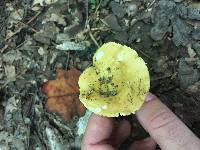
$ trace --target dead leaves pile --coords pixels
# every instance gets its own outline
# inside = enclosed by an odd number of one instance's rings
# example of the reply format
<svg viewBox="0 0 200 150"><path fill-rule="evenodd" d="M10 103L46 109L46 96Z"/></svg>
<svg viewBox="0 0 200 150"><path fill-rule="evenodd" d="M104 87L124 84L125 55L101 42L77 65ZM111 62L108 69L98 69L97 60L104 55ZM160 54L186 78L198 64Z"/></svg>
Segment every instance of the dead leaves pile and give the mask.
<svg viewBox="0 0 200 150"><path fill-rule="evenodd" d="M82 104L79 99L79 93L78 80L81 73L81 72L74 68L73 68L69 70L68 71L59 69L56 73L56 77L58 77L54 80L50 80L44 83L42 89L43 93L47 94L48 99L46 105L47 110L50 112L54 112L59 114L65 121L69 121L73 116L77 115L81 116L85 112L85 108Z"/></svg>

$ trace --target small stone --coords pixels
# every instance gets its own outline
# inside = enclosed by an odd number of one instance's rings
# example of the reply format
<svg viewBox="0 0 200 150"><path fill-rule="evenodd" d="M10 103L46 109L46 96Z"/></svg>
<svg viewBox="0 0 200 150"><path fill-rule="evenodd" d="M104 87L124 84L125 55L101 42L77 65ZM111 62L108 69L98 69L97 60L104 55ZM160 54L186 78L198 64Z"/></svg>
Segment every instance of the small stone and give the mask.
<svg viewBox="0 0 200 150"><path fill-rule="evenodd" d="M193 44L192 46L193 50L194 48L196 52L200 57L200 42L197 42Z"/></svg>
<svg viewBox="0 0 200 150"><path fill-rule="evenodd" d="M141 41L141 38L139 38L135 41L138 43L142 42Z"/></svg>
<svg viewBox="0 0 200 150"><path fill-rule="evenodd" d="M102 0L101 5L102 7L106 7L108 4L110 0Z"/></svg>
<svg viewBox="0 0 200 150"><path fill-rule="evenodd" d="M46 34L42 31L35 33L33 37L34 39L35 40L43 44L45 44L49 45L51 42L50 38L46 36Z"/></svg>
<svg viewBox="0 0 200 150"><path fill-rule="evenodd" d="M44 47L40 47L38 50L38 52L41 56L45 54L45 52L43 48Z"/></svg>
<svg viewBox="0 0 200 150"><path fill-rule="evenodd" d="M194 30L192 34L192 38L196 40L200 40L200 29L196 29L198 30Z"/></svg>
<svg viewBox="0 0 200 150"><path fill-rule="evenodd" d="M137 21L137 19L133 18L131 21L130 26L133 26Z"/></svg>
<svg viewBox="0 0 200 150"><path fill-rule="evenodd" d="M111 14L109 15L104 18L104 20L110 27L112 29L117 31L121 31L122 30L120 25L119 24L117 19L115 15L113 14Z"/></svg>
<svg viewBox="0 0 200 150"><path fill-rule="evenodd" d="M138 8L136 4L132 3L128 5L126 11L129 17L130 16L135 16L138 10Z"/></svg>
<svg viewBox="0 0 200 150"><path fill-rule="evenodd" d="M124 17L124 16L126 13L126 11L123 6L118 3L117 3L113 1L112 0L109 6L111 7L113 14L120 18Z"/></svg>
<svg viewBox="0 0 200 150"><path fill-rule="evenodd" d="M188 53L190 57L190 58L194 58L196 55L196 51L195 53L194 49L191 48L191 45L189 45L188 48Z"/></svg>

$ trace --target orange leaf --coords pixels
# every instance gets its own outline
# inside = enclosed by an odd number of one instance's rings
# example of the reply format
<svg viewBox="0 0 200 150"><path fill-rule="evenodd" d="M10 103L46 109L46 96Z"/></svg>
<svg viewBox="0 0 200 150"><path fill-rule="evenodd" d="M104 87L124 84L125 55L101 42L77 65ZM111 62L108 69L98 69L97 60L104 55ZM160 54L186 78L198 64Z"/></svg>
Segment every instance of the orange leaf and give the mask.
<svg viewBox="0 0 200 150"><path fill-rule="evenodd" d="M46 102L46 107L49 112L55 112L62 116L63 119L67 121L69 121L74 115L78 115L80 116L85 112L85 108L80 101L78 95L79 93L78 80L81 73L81 72L74 68L67 71L63 70L57 70L56 75L57 79L55 80L50 80L44 83L42 89L42 90L48 97L47 104Z"/></svg>
<svg viewBox="0 0 200 150"><path fill-rule="evenodd" d="M78 81L79 77L81 73L81 72L76 69L72 69L68 71L58 69L56 73L57 79L55 80L50 80L43 84L43 91L48 97L57 96L61 96L71 94L75 94L79 92Z"/></svg>

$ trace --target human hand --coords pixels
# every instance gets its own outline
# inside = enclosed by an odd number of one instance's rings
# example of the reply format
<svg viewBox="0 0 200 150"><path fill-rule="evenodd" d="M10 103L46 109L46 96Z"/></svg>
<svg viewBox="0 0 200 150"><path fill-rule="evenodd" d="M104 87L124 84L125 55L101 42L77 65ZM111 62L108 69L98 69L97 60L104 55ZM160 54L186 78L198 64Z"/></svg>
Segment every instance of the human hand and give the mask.
<svg viewBox="0 0 200 150"><path fill-rule="evenodd" d="M136 112L136 116L143 127L149 133L151 137L144 140L138 141L133 142L129 148L129 150L155 150L156 143L164 150L200 150L200 141L184 123L171 111L155 96L149 93L146 98L144 104L141 109ZM117 149L120 145L129 135L131 131L131 126L127 121L123 121L117 124L113 120L112 118L109 118L98 116L94 114L90 118L88 124L81 146L82 150L113 150Z"/></svg>

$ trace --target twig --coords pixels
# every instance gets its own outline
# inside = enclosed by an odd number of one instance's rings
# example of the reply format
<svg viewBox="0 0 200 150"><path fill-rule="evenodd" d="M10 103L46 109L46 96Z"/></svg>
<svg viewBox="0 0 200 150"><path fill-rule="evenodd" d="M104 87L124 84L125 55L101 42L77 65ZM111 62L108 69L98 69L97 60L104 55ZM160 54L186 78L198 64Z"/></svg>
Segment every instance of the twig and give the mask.
<svg viewBox="0 0 200 150"><path fill-rule="evenodd" d="M97 47L100 47L98 43L90 31L89 30L89 35L92 40Z"/></svg>
<svg viewBox="0 0 200 150"><path fill-rule="evenodd" d="M138 49L137 51L138 51L146 57L151 60L156 61L153 59L148 55L144 52Z"/></svg>
<svg viewBox="0 0 200 150"><path fill-rule="evenodd" d="M15 32L5 39L6 42L8 40L18 33L24 28L22 27L19 28L19 29L15 31Z"/></svg>
<svg viewBox="0 0 200 150"><path fill-rule="evenodd" d="M24 26L28 26L28 27L32 29L30 30L33 30L35 32L39 32L37 30L30 26L31 25L25 24L25 23L20 21L20 23L24 25Z"/></svg>
<svg viewBox="0 0 200 150"><path fill-rule="evenodd" d="M94 43L97 47L100 47L98 43L94 37L91 31L92 31L90 28L89 21L90 23L89 14L89 6L88 5L89 1L87 0L85 2L86 16L85 29L86 27L86 34L88 32L90 37ZM102 1L103 0L101 0L97 7L95 11L96 14L98 10Z"/></svg>
<svg viewBox="0 0 200 150"><path fill-rule="evenodd" d="M88 5L89 1L87 0L85 0L85 4L83 5L85 5L86 15L85 27L86 29L89 24L89 6Z"/></svg>
<svg viewBox="0 0 200 150"><path fill-rule="evenodd" d="M102 27L98 28L94 28L88 29L88 28L83 30L83 31L80 32L83 34L85 34L91 31L98 31L96 32L101 31L106 31L110 30L110 29Z"/></svg>
<svg viewBox="0 0 200 150"><path fill-rule="evenodd" d="M173 74L167 75L159 77L152 79L151 80L151 81L155 81L164 79L172 77L177 74L175 73Z"/></svg>
<svg viewBox="0 0 200 150"><path fill-rule="evenodd" d="M106 26L109 27L109 25L102 19L99 20Z"/></svg>
<svg viewBox="0 0 200 150"><path fill-rule="evenodd" d="M157 0L153 0L147 7L147 9L151 7L156 1Z"/></svg>
<svg viewBox="0 0 200 150"><path fill-rule="evenodd" d="M26 27L39 16L41 12L38 12L35 16L30 19L27 23L22 23L25 24L21 27L11 35L4 40L7 41L8 40L18 33L24 28ZM36 32L37 32L37 31L36 30Z"/></svg>
<svg viewBox="0 0 200 150"><path fill-rule="evenodd" d="M91 32L89 24L88 23L87 27L89 35L92 40L97 47L100 47L98 43L92 34L92 32Z"/></svg>
<svg viewBox="0 0 200 150"><path fill-rule="evenodd" d="M95 12L93 13L96 14L98 10L99 9L102 2L102 0L100 0L100 1L97 7L96 8Z"/></svg>
<svg viewBox="0 0 200 150"><path fill-rule="evenodd" d="M24 26L27 27L28 26L31 30L35 32L35 33L38 32L37 30L27 24L26 24L23 22L19 21L19 24L20 22L23 26L24 28Z"/></svg>
<svg viewBox="0 0 200 150"><path fill-rule="evenodd" d="M37 14L29 20L26 24L29 24L33 21L40 15L41 11L40 11L38 12L37 13Z"/></svg>
<svg viewBox="0 0 200 150"><path fill-rule="evenodd" d="M8 47L8 45L5 45L0 51L2 54Z"/></svg>
<svg viewBox="0 0 200 150"><path fill-rule="evenodd" d="M101 27L99 28L92 28L89 30L94 31L108 31L110 29Z"/></svg>

